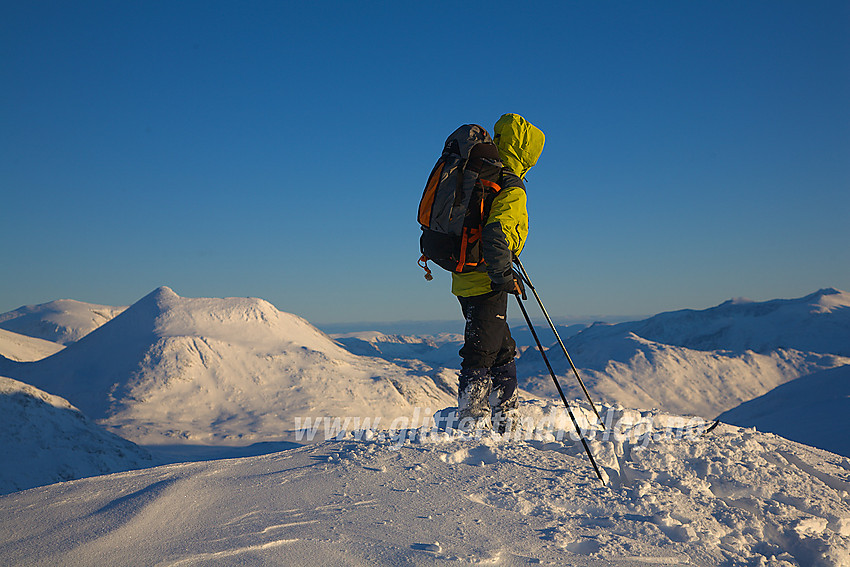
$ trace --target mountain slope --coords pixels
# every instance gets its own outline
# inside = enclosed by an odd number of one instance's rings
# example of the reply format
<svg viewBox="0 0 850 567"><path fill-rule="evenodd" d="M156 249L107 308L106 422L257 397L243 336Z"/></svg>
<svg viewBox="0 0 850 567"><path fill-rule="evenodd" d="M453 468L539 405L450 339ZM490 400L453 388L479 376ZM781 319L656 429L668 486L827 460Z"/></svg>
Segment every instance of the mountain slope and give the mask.
<svg viewBox="0 0 850 567"><path fill-rule="evenodd" d="M259 441L286 440L296 426L295 418L311 416L379 416L387 420L412 413L413 407L436 408L452 405L453 395L437 386L434 380L384 361L353 355L298 316L281 312L263 300L247 298L207 299L182 298L165 286L144 297L115 318L57 354L40 362L0 366L1 372L67 398L88 415L115 432L136 442L155 443L181 442L246 444Z"/></svg>
<svg viewBox="0 0 850 567"><path fill-rule="evenodd" d="M68 299L62 299L42 304L26 306L0 315L0 328L28 336L38 338L65 345L75 342L122 312L127 307L116 307L86 303Z"/></svg>
<svg viewBox="0 0 850 567"><path fill-rule="evenodd" d="M748 401L722 414L717 418L724 422L771 432L804 443L850 457L850 378L850 366L842 366L798 378L782 385L757 398Z"/></svg>
<svg viewBox="0 0 850 567"><path fill-rule="evenodd" d="M63 349L62 345L48 341L23 335L2 329L0 329L0 356L14 361L25 362L39 360L50 356Z"/></svg>
<svg viewBox="0 0 850 567"><path fill-rule="evenodd" d="M624 336L598 337L594 340L566 341L567 348L589 390L602 401L640 408L659 408L673 413L702 416L709 418L762 394L785 382L810 373L850 362L850 358L795 351L778 350L765 354L751 352L737 353L726 351L701 351L654 342L629 333ZM520 386L538 396L555 397L557 393L539 354L534 350L526 350L518 363L522 377ZM583 398L583 394L560 349L554 347L547 350L562 387L570 398Z"/></svg>
<svg viewBox="0 0 850 567"><path fill-rule="evenodd" d="M89 420L67 401L12 379L0 377L0 429L3 433L0 444L4 457L0 463L0 495L46 484L143 467L151 465L151 457L147 452L130 442L108 433Z"/></svg>

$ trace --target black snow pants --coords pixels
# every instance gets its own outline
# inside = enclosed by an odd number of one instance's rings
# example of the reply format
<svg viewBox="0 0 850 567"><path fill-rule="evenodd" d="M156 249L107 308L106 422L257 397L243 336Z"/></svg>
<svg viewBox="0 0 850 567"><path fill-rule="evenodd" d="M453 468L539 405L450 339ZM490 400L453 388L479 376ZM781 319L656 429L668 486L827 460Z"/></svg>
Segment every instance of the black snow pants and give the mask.
<svg viewBox="0 0 850 567"><path fill-rule="evenodd" d="M483 413L485 404L497 408L496 414L501 415L516 405L517 380L515 359L516 353L516 344L511 335L506 318L508 293L501 291L470 297L458 297L466 322L463 347L458 351L462 358L461 371L459 377L459 400L465 400L474 407L472 411ZM494 398L487 402L490 393L495 394ZM464 402L459 401L459 407Z"/></svg>
<svg viewBox="0 0 850 567"><path fill-rule="evenodd" d="M506 320L508 293L501 291L468 297L458 297L466 321L463 346L459 352L463 360L461 366L463 370L488 369L506 364L512 361L516 354L516 344L512 337Z"/></svg>

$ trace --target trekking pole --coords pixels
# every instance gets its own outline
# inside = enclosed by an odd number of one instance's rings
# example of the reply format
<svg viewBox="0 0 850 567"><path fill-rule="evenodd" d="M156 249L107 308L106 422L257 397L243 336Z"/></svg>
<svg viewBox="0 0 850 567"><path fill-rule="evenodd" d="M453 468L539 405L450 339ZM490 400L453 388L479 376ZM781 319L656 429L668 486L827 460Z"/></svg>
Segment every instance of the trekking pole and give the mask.
<svg viewBox="0 0 850 567"><path fill-rule="evenodd" d="M582 434L576 419L563 392L555 373L552 368L545 353L520 296L516 295L517 301L530 330L535 341L538 349L547 367L575 428L576 432L580 439L587 455L599 480L605 485L605 481L598 467L587 443Z"/></svg>
<svg viewBox="0 0 850 567"><path fill-rule="evenodd" d="M556 337L591 407L604 430L605 426L595 405L580 375L556 329L538 294L535 289L518 257L515 254L513 260L520 271L520 275L524 283L530 288L540 307L548 323ZM529 326L531 329L531 324L529 320Z"/></svg>

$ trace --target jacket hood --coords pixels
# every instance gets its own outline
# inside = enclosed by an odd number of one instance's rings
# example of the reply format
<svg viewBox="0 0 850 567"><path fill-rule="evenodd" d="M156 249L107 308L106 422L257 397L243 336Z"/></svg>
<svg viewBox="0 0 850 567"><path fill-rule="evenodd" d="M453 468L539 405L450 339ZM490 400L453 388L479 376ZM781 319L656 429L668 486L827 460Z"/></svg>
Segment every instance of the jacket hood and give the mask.
<svg viewBox="0 0 850 567"><path fill-rule="evenodd" d="M535 165L542 152L545 140L545 134L520 115L511 113L503 115L496 123L494 127L494 141L497 145L502 162L506 166L519 176L524 177L528 170Z"/></svg>

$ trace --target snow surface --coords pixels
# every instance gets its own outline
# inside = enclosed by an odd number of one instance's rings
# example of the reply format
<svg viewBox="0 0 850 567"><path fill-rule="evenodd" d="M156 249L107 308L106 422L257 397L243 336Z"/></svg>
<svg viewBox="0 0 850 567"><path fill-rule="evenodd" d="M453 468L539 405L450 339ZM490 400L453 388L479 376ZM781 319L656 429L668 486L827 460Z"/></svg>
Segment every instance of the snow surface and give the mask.
<svg viewBox="0 0 850 567"><path fill-rule="evenodd" d="M54 354L64 348L62 345L48 341L23 335L2 329L0 329L0 355L6 358L14 361L25 362L39 360Z"/></svg>
<svg viewBox="0 0 850 567"><path fill-rule="evenodd" d="M62 483L0 497L0 563L12 565L444 565L449 564L598 566L695 565L850 566L850 460L769 434L725 425L694 439L680 433L686 421L675 416L610 408L619 436L591 442L592 449L613 478L604 486L594 476L581 447L562 427L569 423L561 406L539 401L522 405L525 416L550 416L549 425L515 439L454 434L426 428L395 432L370 431L259 457L178 464ZM625 479L614 467L618 453Z"/></svg>
<svg viewBox="0 0 850 567"><path fill-rule="evenodd" d="M122 312L127 307L117 307L86 303L69 299L62 299L43 304L24 306L16 310L0 314L0 328L28 336L38 338L65 345L75 342Z"/></svg>
<svg viewBox="0 0 850 567"><path fill-rule="evenodd" d="M0 429L3 433L0 448L4 456L0 470L0 494L11 492L45 484L149 466L153 463L150 454L132 443L106 432L88 419L67 401L12 379L0 377Z"/></svg>

